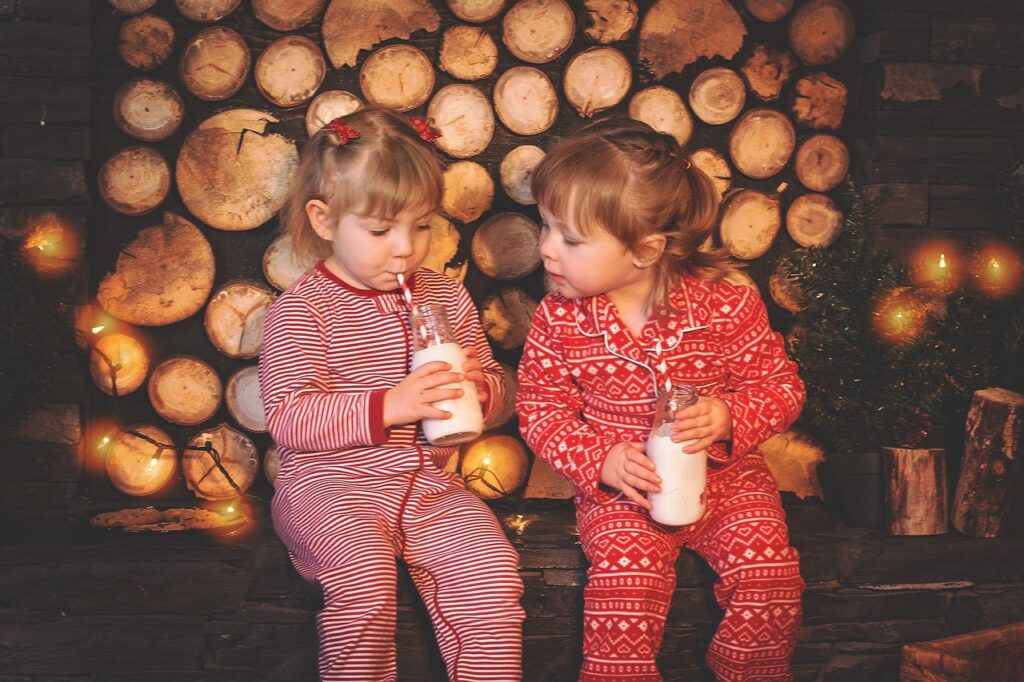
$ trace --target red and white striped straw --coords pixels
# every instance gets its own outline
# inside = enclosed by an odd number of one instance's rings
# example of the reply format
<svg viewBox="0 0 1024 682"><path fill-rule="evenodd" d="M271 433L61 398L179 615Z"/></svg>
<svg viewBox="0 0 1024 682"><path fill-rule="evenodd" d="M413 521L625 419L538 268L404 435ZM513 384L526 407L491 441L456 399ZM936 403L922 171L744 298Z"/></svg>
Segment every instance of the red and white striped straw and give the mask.
<svg viewBox="0 0 1024 682"><path fill-rule="evenodd" d="M413 308L414 304L411 292L405 280L403 273L397 273L396 277L401 288L404 297L409 308Z"/></svg>
<svg viewBox="0 0 1024 682"><path fill-rule="evenodd" d="M671 381L668 375L667 365L661 343L660 338L656 344L656 364L655 368L659 383L663 387L666 392L671 390Z"/></svg>

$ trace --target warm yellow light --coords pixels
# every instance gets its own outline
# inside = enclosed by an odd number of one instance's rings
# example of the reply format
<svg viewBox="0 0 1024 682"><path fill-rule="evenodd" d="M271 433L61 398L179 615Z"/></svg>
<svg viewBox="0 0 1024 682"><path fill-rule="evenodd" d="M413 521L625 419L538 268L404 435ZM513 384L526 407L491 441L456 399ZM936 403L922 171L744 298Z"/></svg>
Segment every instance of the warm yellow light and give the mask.
<svg viewBox="0 0 1024 682"><path fill-rule="evenodd" d="M491 463L491 459L489 454L483 457L482 461L482 465L485 467L489 467Z"/></svg>
<svg viewBox="0 0 1024 682"><path fill-rule="evenodd" d="M110 438L107 436L105 436L101 439L100 443L100 447L103 447L110 443Z"/></svg>
<svg viewBox="0 0 1024 682"><path fill-rule="evenodd" d="M147 352L138 340L125 334L110 334L99 339L90 353L90 372L96 385L105 392L113 395L116 384L117 395L125 395L139 388L143 383L148 373L149 361Z"/></svg>
<svg viewBox="0 0 1024 682"><path fill-rule="evenodd" d="M94 334L98 334L105 329L105 325L100 324L102 325L98 325L91 328L91 332Z"/></svg>
<svg viewBox="0 0 1024 682"><path fill-rule="evenodd" d="M1020 254L1008 244L997 242L988 242L981 247L975 257L972 264L973 285L982 293L993 298L1002 298L1011 295L1018 290L1021 284L1024 267Z"/></svg>
<svg viewBox="0 0 1024 682"><path fill-rule="evenodd" d="M517 514L512 517L509 517L507 521L509 527L518 535L523 535L529 524L529 520L525 518L523 514Z"/></svg>
<svg viewBox="0 0 1024 682"><path fill-rule="evenodd" d="M897 289L886 294L877 302L873 316L874 328L884 342L896 345L906 344L916 339L924 328L927 316L923 304L904 289Z"/></svg>
<svg viewBox="0 0 1024 682"><path fill-rule="evenodd" d="M65 222L52 212L47 212L33 219L33 224L28 230L23 246L26 257L40 275L60 275L73 267L76 260L80 258L80 243L76 234Z"/></svg>
<svg viewBox="0 0 1024 682"><path fill-rule="evenodd" d="M962 277L962 267L957 244L949 240L933 240L925 243L918 247L910 256L909 262L911 278L916 285L925 288L942 293L948 293L952 291L960 284Z"/></svg>

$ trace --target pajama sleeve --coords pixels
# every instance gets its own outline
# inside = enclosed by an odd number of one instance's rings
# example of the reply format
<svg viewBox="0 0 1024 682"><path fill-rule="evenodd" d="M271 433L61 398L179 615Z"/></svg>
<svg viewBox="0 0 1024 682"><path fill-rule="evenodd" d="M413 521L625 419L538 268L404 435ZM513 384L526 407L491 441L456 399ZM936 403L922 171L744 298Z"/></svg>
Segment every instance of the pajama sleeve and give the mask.
<svg viewBox="0 0 1024 682"><path fill-rule="evenodd" d="M786 356L782 336L770 328L765 305L753 288L722 285L716 295L714 328L728 372L727 390L718 396L728 404L732 419L732 435L731 458L741 457L766 439L787 429L798 417L805 398L805 387L797 373L797 365Z"/></svg>
<svg viewBox="0 0 1024 682"><path fill-rule="evenodd" d="M473 346L477 351L477 357L484 369L484 375L488 390L488 400L483 410L486 421L505 403L505 384L503 380L503 371L499 363L494 359L492 351L480 324L479 313L468 292L463 285L458 284L453 324L456 337L462 347ZM458 372L462 368L453 368Z"/></svg>
<svg viewBox="0 0 1024 682"><path fill-rule="evenodd" d="M383 402L386 389L369 390L360 392L327 391L329 372L326 361L327 346L323 320L308 300L285 294L276 301L266 319L259 365L260 388L269 431L275 443L295 451L328 451L385 443L389 435L383 425Z"/></svg>
<svg viewBox="0 0 1024 682"><path fill-rule="evenodd" d="M581 419L582 401L579 389L568 370L561 344L552 332L551 308L544 300L537 310L525 345L518 376L517 410L521 431L530 448L550 464L555 470L569 478L584 495L597 499L603 494L600 488L600 473L607 453L617 440L600 436Z"/></svg>

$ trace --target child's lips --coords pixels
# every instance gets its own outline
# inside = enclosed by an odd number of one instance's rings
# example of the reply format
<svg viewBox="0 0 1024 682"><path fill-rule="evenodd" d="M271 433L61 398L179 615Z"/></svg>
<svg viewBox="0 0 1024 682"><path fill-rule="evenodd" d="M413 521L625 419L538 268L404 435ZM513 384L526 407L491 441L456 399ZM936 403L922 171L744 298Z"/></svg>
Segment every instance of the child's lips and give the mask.
<svg viewBox="0 0 1024 682"><path fill-rule="evenodd" d="M563 276L547 271L548 276L555 282L560 284L564 282L565 280Z"/></svg>

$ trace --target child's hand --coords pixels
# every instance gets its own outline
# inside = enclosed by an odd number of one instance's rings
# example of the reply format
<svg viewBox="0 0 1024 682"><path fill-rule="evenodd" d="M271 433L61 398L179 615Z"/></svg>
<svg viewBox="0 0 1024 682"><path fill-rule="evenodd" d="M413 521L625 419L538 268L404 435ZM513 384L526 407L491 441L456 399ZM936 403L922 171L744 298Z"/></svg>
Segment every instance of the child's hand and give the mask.
<svg viewBox="0 0 1024 682"><path fill-rule="evenodd" d="M430 403L460 397L463 392L461 388L442 388L446 384L458 383L463 379L463 375L452 371L449 363L437 361L427 363L410 373L400 382L385 393L383 405L383 418L385 427L411 423L424 418L446 419L451 417L451 413L434 407Z"/></svg>
<svg viewBox="0 0 1024 682"><path fill-rule="evenodd" d="M487 405L489 397L489 388L485 378L484 368L477 358L477 349L473 345L462 347L468 359L462 366L462 370L465 375L465 378L471 381L476 385L478 400L482 407Z"/></svg>
<svg viewBox="0 0 1024 682"><path fill-rule="evenodd" d="M683 448L685 452L694 453L705 449L716 442L728 440L731 436L731 414L727 404L720 398L701 396L696 404L675 412L675 421L672 425L672 441L679 442L691 440L697 441Z"/></svg>
<svg viewBox="0 0 1024 682"><path fill-rule="evenodd" d="M654 464L645 454L640 443L620 442L611 447L605 459L600 474L601 482L624 493L627 498L646 509L651 509L651 503L640 491L653 492L660 491L661 478L654 472Z"/></svg>

